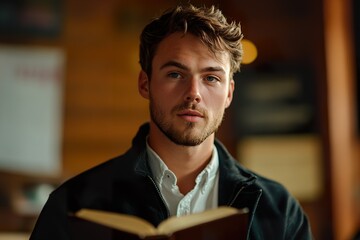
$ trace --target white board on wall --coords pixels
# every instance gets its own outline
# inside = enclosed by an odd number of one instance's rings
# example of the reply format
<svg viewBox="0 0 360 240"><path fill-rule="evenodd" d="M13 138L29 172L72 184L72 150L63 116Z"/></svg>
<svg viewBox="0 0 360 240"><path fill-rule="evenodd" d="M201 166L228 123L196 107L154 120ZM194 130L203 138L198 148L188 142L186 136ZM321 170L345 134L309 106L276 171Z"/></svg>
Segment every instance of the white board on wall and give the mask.
<svg viewBox="0 0 360 240"><path fill-rule="evenodd" d="M61 136L62 114L62 80L64 65L64 54L62 50L57 48L25 47L13 46L0 46L0 170L21 172L33 174L39 174L50 175L59 174L61 170Z"/></svg>

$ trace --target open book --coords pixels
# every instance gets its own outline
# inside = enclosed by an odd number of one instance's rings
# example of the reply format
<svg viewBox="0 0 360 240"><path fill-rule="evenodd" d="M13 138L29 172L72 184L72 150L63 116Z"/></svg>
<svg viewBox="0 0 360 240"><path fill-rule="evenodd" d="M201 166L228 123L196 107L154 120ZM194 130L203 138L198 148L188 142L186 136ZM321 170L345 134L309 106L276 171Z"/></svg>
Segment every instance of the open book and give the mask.
<svg viewBox="0 0 360 240"><path fill-rule="evenodd" d="M220 207L215 209L209 210L199 213L178 217L171 217L165 220L156 227L143 219L135 216L117 213L107 212L99 210L83 209L75 213L75 216L70 216L70 221L69 225L73 239L101 240L136 239L170 239L175 240L210 239L214 240L223 239L230 240L235 239L239 240L246 239L248 219L247 209L239 209L228 207Z"/></svg>

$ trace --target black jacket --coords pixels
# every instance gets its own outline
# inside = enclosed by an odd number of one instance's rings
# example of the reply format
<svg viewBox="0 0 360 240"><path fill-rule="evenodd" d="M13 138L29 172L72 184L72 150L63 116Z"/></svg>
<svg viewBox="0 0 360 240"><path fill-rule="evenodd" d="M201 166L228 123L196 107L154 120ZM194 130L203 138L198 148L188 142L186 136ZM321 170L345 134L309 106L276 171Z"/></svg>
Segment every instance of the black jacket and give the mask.
<svg viewBox="0 0 360 240"><path fill-rule="evenodd" d="M153 179L147 160L145 140L149 130L149 125L145 124L140 129L133 141L132 147L123 155L108 161L81 174L69 180L52 192L39 217L29 240L70 240L67 223L67 216L69 212L73 212L83 208L99 209L136 215L145 219L156 225L168 217L167 209ZM227 205L239 208L247 207L250 211L250 228L248 232L248 239L269 239L273 240L280 239L288 240L293 239L312 239L309 223L299 204L280 184L256 175L243 167L231 156L220 142L216 140L215 144L219 154L219 205Z"/></svg>

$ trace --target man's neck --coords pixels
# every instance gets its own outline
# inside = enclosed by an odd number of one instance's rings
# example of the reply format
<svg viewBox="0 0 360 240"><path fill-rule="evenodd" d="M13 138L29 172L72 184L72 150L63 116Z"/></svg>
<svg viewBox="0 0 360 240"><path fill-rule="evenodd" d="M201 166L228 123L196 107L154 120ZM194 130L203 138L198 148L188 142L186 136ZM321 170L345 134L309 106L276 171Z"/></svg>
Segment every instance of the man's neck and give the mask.
<svg viewBox="0 0 360 240"><path fill-rule="evenodd" d="M195 180L198 175L208 164L212 156L214 144L214 133L210 136L202 143L196 146L184 146L176 144L163 134L160 130L153 126L151 126L148 142L150 146L159 156L167 166L177 177L177 183L181 193L185 194L193 189L195 185Z"/></svg>

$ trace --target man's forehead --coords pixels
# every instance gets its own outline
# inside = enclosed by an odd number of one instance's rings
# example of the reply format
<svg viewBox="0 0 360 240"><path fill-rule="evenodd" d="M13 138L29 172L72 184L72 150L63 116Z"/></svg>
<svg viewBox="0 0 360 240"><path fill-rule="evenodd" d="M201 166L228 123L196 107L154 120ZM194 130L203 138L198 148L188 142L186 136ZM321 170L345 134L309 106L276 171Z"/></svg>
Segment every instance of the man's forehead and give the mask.
<svg viewBox="0 0 360 240"><path fill-rule="evenodd" d="M185 59L189 56L193 57L197 57L200 59L204 59L213 60L221 64L230 64L230 54L224 50L212 51L211 48L204 44L201 39L189 33L187 33L184 37L182 33L174 33L166 38L160 42L155 52L154 57L163 58L169 58L164 61L168 61L172 60L180 62Z"/></svg>

